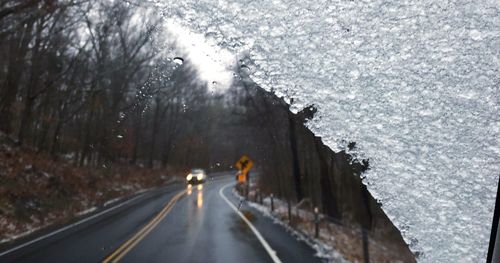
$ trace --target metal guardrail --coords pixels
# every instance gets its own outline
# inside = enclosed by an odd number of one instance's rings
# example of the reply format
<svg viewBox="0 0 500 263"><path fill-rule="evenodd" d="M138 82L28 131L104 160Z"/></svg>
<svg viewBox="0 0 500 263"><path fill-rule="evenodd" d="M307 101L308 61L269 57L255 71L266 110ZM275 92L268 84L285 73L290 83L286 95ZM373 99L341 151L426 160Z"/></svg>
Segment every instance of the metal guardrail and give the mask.
<svg viewBox="0 0 500 263"><path fill-rule="evenodd" d="M338 226L346 228L352 228L346 225L340 220L336 218L327 215L323 215L319 213L319 208L315 206L312 210L307 212L313 212L313 218L311 223L314 224L314 239L319 239L321 230L320 225L323 223L332 223ZM363 254L363 258L365 263L370 263L369 246L369 230L368 230L361 227L356 230L361 232L362 246ZM309 237L309 234L305 233L298 228L294 228L293 219L293 212L294 208L297 211L299 204L292 206L290 202L287 202L287 215L289 222L289 226L303 235L310 238L312 242L316 242ZM267 204L263 202L264 198L261 191L259 189L255 189L253 196L249 196L247 192L246 194L241 196L246 196L247 200L252 201L261 205L267 206ZM271 214L275 213L275 197L273 193L272 193L267 196L270 199L269 206Z"/></svg>

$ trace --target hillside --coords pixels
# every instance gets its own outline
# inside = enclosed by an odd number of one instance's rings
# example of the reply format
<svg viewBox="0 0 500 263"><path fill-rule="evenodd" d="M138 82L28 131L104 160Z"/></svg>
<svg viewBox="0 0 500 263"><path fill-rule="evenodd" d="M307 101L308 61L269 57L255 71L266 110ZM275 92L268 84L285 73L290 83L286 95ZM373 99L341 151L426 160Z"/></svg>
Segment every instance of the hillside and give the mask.
<svg viewBox="0 0 500 263"><path fill-rule="evenodd" d="M116 164L100 167L77 167L62 158L56 158L44 153L37 153L36 149L15 146L12 140L0 133L0 243L7 242L18 237L26 235L53 224L62 224L82 214L90 212L112 200L130 195L138 191L163 185L174 180L173 173L168 173L164 170L154 170L126 164Z"/></svg>

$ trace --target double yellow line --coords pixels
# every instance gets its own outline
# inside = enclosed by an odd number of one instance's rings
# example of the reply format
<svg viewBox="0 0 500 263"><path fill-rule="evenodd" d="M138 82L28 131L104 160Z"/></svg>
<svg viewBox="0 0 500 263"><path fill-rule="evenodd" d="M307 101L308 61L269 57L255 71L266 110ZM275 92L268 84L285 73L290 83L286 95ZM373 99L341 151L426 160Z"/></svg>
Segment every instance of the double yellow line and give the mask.
<svg viewBox="0 0 500 263"><path fill-rule="evenodd" d="M162 210L146 225L131 238L124 243L117 249L111 254L103 260L103 263L117 262L121 259L142 240L145 236L151 232L170 211L175 204L182 196L186 191L185 189L174 196Z"/></svg>

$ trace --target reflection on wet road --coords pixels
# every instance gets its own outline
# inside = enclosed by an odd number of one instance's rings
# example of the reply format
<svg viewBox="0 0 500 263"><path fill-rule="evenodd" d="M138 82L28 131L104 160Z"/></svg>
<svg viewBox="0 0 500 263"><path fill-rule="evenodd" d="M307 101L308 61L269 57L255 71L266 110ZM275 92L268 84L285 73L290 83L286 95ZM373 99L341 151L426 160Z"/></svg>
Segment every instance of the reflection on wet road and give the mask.
<svg viewBox="0 0 500 263"><path fill-rule="evenodd" d="M25 247L0 259L3 262L99 262L106 259L110 262L262 262L274 262L255 234L238 214L231 208L230 204L236 205L240 202L232 193L232 187L222 187L234 181L232 175L209 180L205 184L191 185L174 185L157 192L148 193L120 209L68 230L52 237ZM282 228L244 204L240 210L267 242L282 262L321 262L314 256L314 251L305 244L296 240ZM121 248L121 252L111 258L109 257ZM221 196L219 192L226 196L227 202Z"/></svg>
<svg viewBox="0 0 500 263"><path fill-rule="evenodd" d="M200 208L203 206L203 185L198 185L197 188L198 192L197 197L197 207Z"/></svg>
<svg viewBox="0 0 500 263"><path fill-rule="evenodd" d="M196 201L196 205L198 208L202 208L203 204L203 184L199 184L194 187L193 186L192 184L188 184L186 187L186 192L189 197L192 193L193 195L193 188L195 188L196 196L197 196Z"/></svg>
<svg viewBox="0 0 500 263"><path fill-rule="evenodd" d="M251 231L242 231L241 221L231 209L218 194L221 187L231 181L225 180L209 181L204 184L192 185L186 185L186 195L177 202L168 216L161 223L131 251L123 258L123 262L162 262L166 260L174 262L272 262L267 253Z"/></svg>

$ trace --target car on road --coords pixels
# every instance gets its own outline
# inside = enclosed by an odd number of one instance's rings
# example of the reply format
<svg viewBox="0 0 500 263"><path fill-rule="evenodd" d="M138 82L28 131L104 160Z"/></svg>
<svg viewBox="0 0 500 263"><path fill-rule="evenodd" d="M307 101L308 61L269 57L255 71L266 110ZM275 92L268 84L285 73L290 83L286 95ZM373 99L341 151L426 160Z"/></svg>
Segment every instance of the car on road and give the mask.
<svg viewBox="0 0 500 263"><path fill-rule="evenodd" d="M206 180L207 176L204 170L202 169L192 169L190 173L186 176L186 180L188 184L195 184L204 183Z"/></svg>

